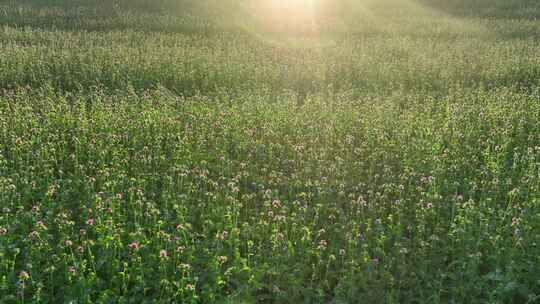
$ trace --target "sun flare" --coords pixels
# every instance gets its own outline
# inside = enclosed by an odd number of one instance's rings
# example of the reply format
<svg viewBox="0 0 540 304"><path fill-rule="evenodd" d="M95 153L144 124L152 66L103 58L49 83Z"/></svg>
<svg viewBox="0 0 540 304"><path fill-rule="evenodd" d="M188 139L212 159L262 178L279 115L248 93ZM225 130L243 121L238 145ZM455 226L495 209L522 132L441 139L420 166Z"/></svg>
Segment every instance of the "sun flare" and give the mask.
<svg viewBox="0 0 540 304"><path fill-rule="evenodd" d="M286 32L294 33L295 32L308 32L313 33L317 32L317 17L315 4L316 0L263 0L261 1L253 1L251 8L252 15L267 29L271 31Z"/></svg>
<svg viewBox="0 0 540 304"><path fill-rule="evenodd" d="M308 10L313 8L314 0L273 0L273 3L277 6L282 8L295 9L303 9Z"/></svg>

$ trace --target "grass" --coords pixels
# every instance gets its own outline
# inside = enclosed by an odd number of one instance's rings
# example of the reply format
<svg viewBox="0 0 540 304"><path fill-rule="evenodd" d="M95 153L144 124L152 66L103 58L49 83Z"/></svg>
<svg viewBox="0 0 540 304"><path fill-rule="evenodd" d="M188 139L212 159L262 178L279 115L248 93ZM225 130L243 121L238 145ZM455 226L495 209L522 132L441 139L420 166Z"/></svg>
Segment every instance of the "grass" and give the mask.
<svg viewBox="0 0 540 304"><path fill-rule="evenodd" d="M317 2L316 29L287 18L276 25L269 16L233 1L125 1L2 1L0 5L0 303L524 303L540 302L540 44L540 6L534 1L413 1Z"/></svg>

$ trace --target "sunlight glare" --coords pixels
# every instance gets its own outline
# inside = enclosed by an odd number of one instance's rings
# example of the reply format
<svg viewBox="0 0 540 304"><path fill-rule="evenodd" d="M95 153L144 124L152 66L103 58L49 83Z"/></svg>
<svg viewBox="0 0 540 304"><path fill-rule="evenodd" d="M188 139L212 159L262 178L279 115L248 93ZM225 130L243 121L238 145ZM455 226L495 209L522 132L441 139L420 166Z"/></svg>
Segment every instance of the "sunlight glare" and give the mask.
<svg viewBox="0 0 540 304"><path fill-rule="evenodd" d="M274 4L279 7L288 9L303 10L309 10L313 9L313 1L315 0L273 0Z"/></svg>
<svg viewBox="0 0 540 304"><path fill-rule="evenodd" d="M255 15L259 16L260 20L265 24L268 29L281 32L309 32L313 33L317 32L315 0L264 0L262 1L254 1L253 4L257 3L254 7Z"/></svg>

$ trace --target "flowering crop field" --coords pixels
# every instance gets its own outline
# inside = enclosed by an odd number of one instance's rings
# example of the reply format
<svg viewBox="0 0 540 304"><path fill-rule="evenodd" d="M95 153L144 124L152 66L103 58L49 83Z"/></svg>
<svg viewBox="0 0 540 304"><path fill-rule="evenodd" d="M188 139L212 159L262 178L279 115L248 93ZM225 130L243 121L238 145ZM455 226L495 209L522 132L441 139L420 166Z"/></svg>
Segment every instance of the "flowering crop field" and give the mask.
<svg viewBox="0 0 540 304"><path fill-rule="evenodd" d="M540 2L533 0L288 0L199 0L0 0L0 303L540 303Z"/></svg>

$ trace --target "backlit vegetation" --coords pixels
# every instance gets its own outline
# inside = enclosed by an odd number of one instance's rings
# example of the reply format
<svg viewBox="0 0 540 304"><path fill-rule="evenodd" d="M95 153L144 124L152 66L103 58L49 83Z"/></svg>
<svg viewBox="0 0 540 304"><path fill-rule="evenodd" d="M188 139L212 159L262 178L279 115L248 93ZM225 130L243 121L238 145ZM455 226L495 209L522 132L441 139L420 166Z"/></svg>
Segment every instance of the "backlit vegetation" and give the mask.
<svg viewBox="0 0 540 304"><path fill-rule="evenodd" d="M269 1L95 0L0 0L0 303L534 303L540 300L540 26L540 4L535 1L500 0L304 1L310 5L281 6Z"/></svg>

